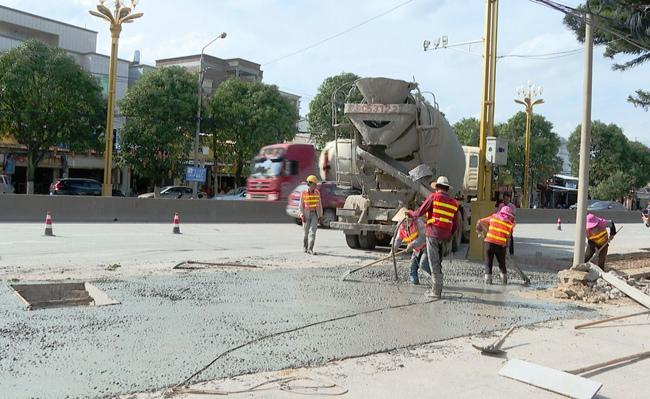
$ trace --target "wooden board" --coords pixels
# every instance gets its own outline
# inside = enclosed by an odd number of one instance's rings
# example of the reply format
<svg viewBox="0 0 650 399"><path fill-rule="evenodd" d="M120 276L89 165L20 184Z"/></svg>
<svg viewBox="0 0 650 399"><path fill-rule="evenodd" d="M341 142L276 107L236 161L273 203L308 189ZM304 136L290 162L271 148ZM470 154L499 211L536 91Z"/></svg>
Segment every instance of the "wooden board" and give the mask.
<svg viewBox="0 0 650 399"><path fill-rule="evenodd" d="M599 267L594 264L590 263L590 269L596 271L602 279L614 287L618 289L629 297L643 306L650 309L650 297L646 295L641 291L629 285L624 281L608 273L603 272Z"/></svg>
<svg viewBox="0 0 650 399"><path fill-rule="evenodd" d="M581 399L590 399L595 396L602 386L602 384L585 378L547 367L516 359L510 359L499 372L499 375L516 380L562 395L572 398Z"/></svg>

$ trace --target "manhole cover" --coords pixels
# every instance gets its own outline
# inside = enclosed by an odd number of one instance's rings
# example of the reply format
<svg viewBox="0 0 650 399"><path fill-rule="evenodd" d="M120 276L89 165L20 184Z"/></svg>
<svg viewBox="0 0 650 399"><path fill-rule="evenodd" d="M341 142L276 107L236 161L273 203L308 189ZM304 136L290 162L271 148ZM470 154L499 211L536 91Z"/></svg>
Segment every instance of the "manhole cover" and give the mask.
<svg viewBox="0 0 650 399"><path fill-rule="evenodd" d="M28 310L75 306L100 306L118 304L120 303L114 300L101 290L95 286L91 284L83 282L55 282L53 283L37 283L11 284L10 287L15 291L18 296L26 305Z"/></svg>

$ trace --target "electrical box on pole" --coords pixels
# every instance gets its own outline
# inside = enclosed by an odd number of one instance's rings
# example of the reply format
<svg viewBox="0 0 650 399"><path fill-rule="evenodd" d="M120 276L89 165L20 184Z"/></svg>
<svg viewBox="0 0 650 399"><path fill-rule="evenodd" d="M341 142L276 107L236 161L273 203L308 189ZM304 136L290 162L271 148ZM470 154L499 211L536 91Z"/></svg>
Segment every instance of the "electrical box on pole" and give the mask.
<svg viewBox="0 0 650 399"><path fill-rule="evenodd" d="M494 165L502 166L507 164L508 143L507 139L492 136L486 138L486 161L491 164Z"/></svg>

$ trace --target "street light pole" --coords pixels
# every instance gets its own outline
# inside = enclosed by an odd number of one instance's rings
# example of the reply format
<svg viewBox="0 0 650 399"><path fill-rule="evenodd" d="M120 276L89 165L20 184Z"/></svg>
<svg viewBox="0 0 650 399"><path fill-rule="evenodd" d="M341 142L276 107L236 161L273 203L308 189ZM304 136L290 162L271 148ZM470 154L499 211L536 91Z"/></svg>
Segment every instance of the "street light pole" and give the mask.
<svg viewBox="0 0 650 399"><path fill-rule="evenodd" d="M196 129L194 143L194 152L193 167L198 168L198 153L200 137L201 125L202 100L203 92L202 87L204 78L203 59L206 48L219 39L222 39L226 37L226 32L222 32L221 34L212 40L202 48L200 58L198 78L198 101ZM193 180L192 185L193 192L191 197L195 199L198 198L198 182Z"/></svg>
<svg viewBox="0 0 650 399"><path fill-rule="evenodd" d="M123 0L114 0L114 12L104 5L105 0L99 0L96 11L90 9L89 14L110 22L111 42L111 51L109 72L107 118L105 133L104 174L102 189L102 196L112 196L112 158L113 136L113 125L118 54L118 43L123 23L132 23L134 20L143 16L142 12L134 13L132 12L139 0L131 0L131 7L127 7Z"/></svg>
<svg viewBox="0 0 650 399"><path fill-rule="evenodd" d="M524 175L522 191L522 199L521 208L528 208L530 195L529 194L530 159L531 139L531 127L533 112L533 107L544 102L541 98L536 98L542 94L543 89L539 86L535 86L529 80L526 88L521 87L517 90L517 94L522 99L515 99L516 103L521 104L525 106L526 118L525 145L525 156Z"/></svg>

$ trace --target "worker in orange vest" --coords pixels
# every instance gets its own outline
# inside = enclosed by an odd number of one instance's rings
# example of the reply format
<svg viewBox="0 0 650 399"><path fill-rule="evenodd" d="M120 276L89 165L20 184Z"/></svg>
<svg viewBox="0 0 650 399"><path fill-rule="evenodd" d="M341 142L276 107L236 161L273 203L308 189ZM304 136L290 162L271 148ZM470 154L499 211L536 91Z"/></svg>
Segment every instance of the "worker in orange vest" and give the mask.
<svg viewBox="0 0 650 399"><path fill-rule="evenodd" d="M443 286L442 260L445 253L450 250L449 245L454 235L460 224L459 214L458 209L460 204L448 194L451 187L446 176L441 176L430 186L437 191L430 194L427 198L414 213L414 217L426 217L426 238L428 259L432 274L432 291L426 295L435 298L441 298Z"/></svg>
<svg viewBox="0 0 650 399"><path fill-rule="evenodd" d="M322 221L323 211L320 192L316 187L318 182L317 176L311 175L307 179L308 189L301 194L299 205L299 216L302 222L304 230L303 245L303 249L305 253L314 254L313 250L317 228L319 223Z"/></svg>
<svg viewBox="0 0 650 399"><path fill-rule="evenodd" d="M515 226L515 218L514 214L509 206L502 206L499 211L485 218L479 220L476 225L476 230L479 236L484 236L485 258L485 283L492 285L492 272L494 257L496 257L499 266L502 284L507 284L506 251Z"/></svg>
<svg viewBox="0 0 650 399"><path fill-rule="evenodd" d="M600 218L590 213L586 218L586 233L588 241L585 253L585 263L590 261L596 250L600 249L598 260L598 265L604 272L604 268L608 250L608 245L609 236L607 232L607 227L610 227L610 234L612 238L616 235L616 228L614 223L610 220Z"/></svg>
<svg viewBox="0 0 650 399"><path fill-rule="evenodd" d="M425 221L420 218L415 217L413 211L403 208L393 220L396 221L401 221L398 229L398 233L393 242L393 250L395 253L402 244L407 244L406 251L412 253L410 263L410 275L409 280L411 284L418 285L419 283L418 269L421 269L428 274L431 274L429 264L426 246L426 237L425 232L426 226Z"/></svg>

